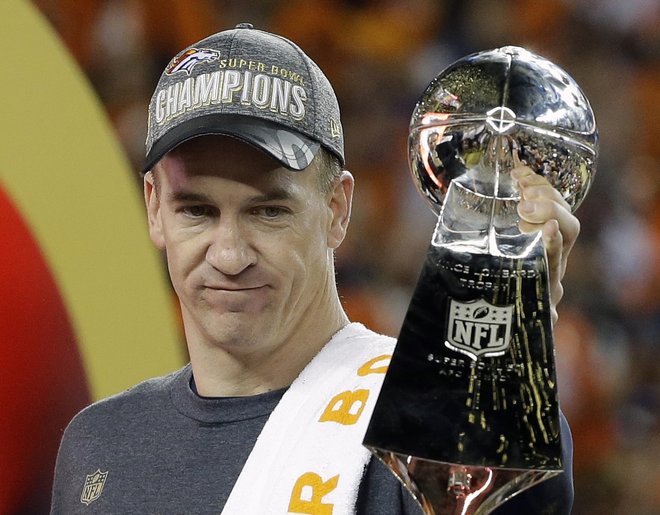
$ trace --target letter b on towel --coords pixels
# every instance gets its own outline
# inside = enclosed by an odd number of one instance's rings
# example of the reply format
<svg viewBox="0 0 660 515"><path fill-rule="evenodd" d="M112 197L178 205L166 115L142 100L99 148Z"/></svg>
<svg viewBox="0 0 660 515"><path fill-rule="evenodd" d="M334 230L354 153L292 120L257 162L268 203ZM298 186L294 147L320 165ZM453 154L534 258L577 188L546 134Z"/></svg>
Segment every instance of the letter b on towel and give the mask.
<svg viewBox="0 0 660 515"><path fill-rule="evenodd" d="M369 390L365 389L358 389L354 391L345 391L333 397L327 406L319 420L321 422L335 422L345 425L351 425L356 423L363 411L369 396Z"/></svg>

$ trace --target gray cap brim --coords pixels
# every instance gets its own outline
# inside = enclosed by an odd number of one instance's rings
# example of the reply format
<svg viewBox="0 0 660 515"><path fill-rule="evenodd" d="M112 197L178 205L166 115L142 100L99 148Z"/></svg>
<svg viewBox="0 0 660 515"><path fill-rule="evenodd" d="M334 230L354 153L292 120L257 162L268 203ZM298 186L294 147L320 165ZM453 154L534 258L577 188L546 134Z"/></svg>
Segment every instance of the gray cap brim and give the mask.
<svg viewBox="0 0 660 515"><path fill-rule="evenodd" d="M196 137L207 135L223 135L235 137L267 153L288 169L299 171L308 167L320 149L320 143L300 133L296 132L278 123L242 115L217 113L203 116L199 116L183 122L171 129L154 143L146 158L143 173L147 172L170 151L182 143Z"/></svg>

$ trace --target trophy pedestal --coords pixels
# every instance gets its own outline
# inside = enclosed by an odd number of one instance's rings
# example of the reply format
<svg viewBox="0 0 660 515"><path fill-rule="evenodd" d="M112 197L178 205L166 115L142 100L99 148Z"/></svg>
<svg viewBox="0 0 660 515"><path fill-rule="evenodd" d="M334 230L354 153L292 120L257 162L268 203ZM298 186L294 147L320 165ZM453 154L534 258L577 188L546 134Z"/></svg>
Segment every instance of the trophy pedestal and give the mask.
<svg viewBox="0 0 660 515"><path fill-rule="evenodd" d="M398 478L412 494L427 515L478 515L487 514L513 496L538 483L557 475L559 471L514 470L480 467L475 467L430 461L375 449L374 453Z"/></svg>
<svg viewBox="0 0 660 515"><path fill-rule="evenodd" d="M548 283L545 253L539 236L531 239L524 253L511 257L463 250L466 246L442 246L432 242L407 314L365 438L364 444L390 468L412 492L428 514L451 513L486 513L523 489L562 471L560 428Z"/></svg>

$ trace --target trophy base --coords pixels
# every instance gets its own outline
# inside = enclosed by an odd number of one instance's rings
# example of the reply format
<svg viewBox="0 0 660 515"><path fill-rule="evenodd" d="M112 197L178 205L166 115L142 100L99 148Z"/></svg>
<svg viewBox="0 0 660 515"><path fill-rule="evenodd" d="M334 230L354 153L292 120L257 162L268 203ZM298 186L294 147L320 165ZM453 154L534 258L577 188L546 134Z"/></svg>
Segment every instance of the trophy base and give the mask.
<svg viewBox="0 0 660 515"><path fill-rule="evenodd" d="M483 515L487 514L517 494L537 484L561 473L560 471L502 469L493 467L479 467L433 461L382 450L371 447L372 453L380 459L395 475L412 494L426 515Z"/></svg>

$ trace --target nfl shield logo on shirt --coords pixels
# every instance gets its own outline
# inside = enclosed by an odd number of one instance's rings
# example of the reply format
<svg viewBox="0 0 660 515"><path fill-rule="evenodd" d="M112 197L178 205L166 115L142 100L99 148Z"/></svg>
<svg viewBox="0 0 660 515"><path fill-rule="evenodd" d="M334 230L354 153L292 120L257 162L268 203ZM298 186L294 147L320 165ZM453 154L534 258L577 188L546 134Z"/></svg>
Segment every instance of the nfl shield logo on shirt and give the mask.
<svg viewBox="0 0 660 515"><path fill-rule="evenodd" d="M80 500L83 504L88 505L99 498L102 492L108 475L108 471L102 473L99 468L93 474L87 475L85 481Z"/></svg>
<svg viewBox="0 0 660 515"><path fill-rule="evenodd" d="M514 306L496 306L482 299L465 303L450 298L449 313L449 320L445 344L448 348L467 355L475 361L481 356L490 357L503 355L509 347L510 341L513 310Z"/></svg>

